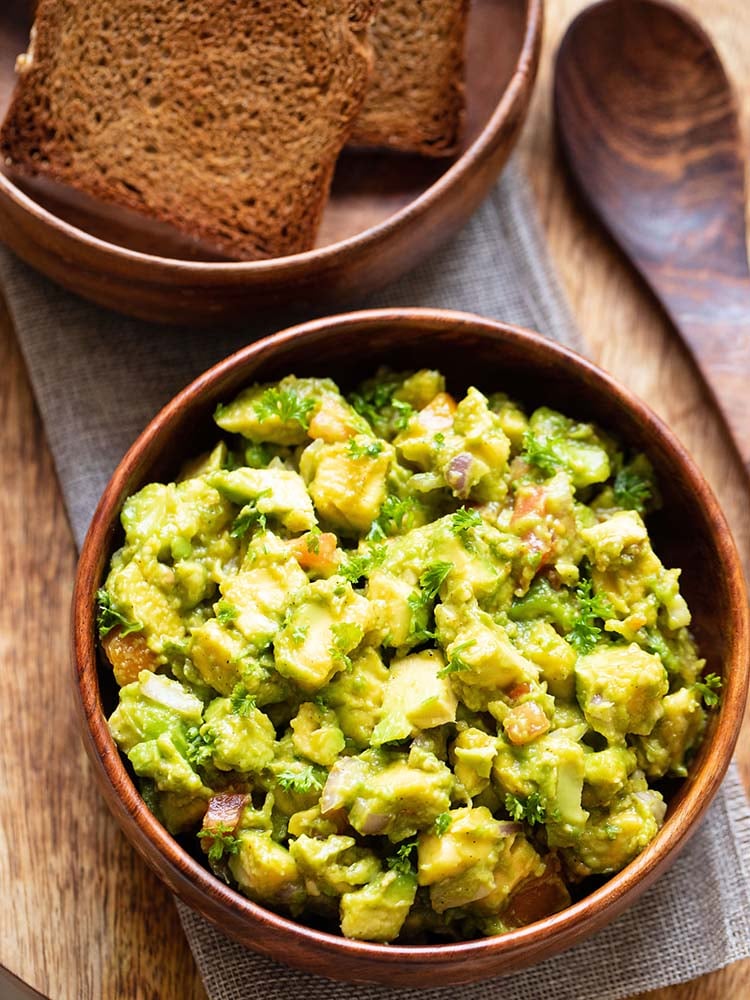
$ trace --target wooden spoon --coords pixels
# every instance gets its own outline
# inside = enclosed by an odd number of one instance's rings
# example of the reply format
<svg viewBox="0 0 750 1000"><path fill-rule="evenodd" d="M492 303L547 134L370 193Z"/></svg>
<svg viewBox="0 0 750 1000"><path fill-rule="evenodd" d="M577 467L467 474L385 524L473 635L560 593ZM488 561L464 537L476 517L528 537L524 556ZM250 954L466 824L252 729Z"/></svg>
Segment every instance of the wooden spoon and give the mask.
<svg viewBox="0 0 750 1000"><path fill-rule="evenodd" d="M569 27L557 55L554 90L557 126L563 152L581 192L651 288L686 343L724 415L746 469L750 466L750 273L746 248L744 167L734 94L718 55L704 30L678 6L653 0L605 0L583 11Z"/></svg>

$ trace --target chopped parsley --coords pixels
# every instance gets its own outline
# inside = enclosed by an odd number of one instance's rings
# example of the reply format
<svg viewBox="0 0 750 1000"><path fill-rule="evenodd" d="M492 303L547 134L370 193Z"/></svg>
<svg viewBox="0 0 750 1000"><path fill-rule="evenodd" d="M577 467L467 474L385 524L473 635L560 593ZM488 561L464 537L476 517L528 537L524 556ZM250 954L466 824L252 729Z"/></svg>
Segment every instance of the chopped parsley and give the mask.
<svg viewBox="0 0 750 1000"><path fill-rule="evenodd" d="M272 387L265 390L262 395L254 404L255 413L259 421L263 422L270 419L277 418L284 423L298 423L303 429L308 429L311 413L315 405L315 400L304 397L296 390L287 388L283 389Z"/></svg>
<svg viewBox="0 0 750 1000"><path fill-rule="evenodd" d="M394 430L399 431L404 430L415 410L407 403L394 398L394 394L402 384L402 377L395 375L390 375L350 395L349 400L353 408L373 426L379 429L380 424L387 415L383 412L390 408L392 415L392 423Z"/></svg>
<svg viewBox="0 0 750 1000"><path fill-rule="evenodd" d="M443 448L445 444L445 436L443 432L437 432L433 437L433 445L435 450L439 450Z"/></svg>
<svg viewBox="0 0 750 1000"><path fill-rule="evenodd" d="M468 530L474 527L481 525L482 519L478 511L461 507L452 514L451 519L450 530L454 535L463 537Z"/></svg>
<svg viewBox="0 0 750 1000"><path fill-rule="evenodd" d="M243 507L233 523L230 533L233 538L242 538L252 529L256 528L261 532L265 532L267 525L267 519L265 514L258 511L257 506L258 501L263 497L271 494L271 490L268 489L259 494L254 500Z"/></svg>
<svg viewBox="0 0 750 1000"><path fill-rule="evenodd" d="M203 766L211 760L213 753L214 735L208 730L204 735L196 725L188 729L186 733L186 756L189 763L195 768Z"/></svg>
<svg viewBox="0 0 750 1000"><path fill-rule="evenodd" d="M622 508L636 511L641 514L645 513L646 504L653 498L653 484L646 478L629 467L625 467L618 472L615 478L613 490L616 503Z"/></svg>
<svg viewBox="0 0 750 1000"><path fill-rule="evenodd" d="M321 532L319 527L315 524L308 532L305 538L306 547L308 552L312 554L318 554L320 547L320 538Z"/></svg>
<svg viewBox="0 0 750 1000"><path fill-rule="evenodd" d="M366 439L358 442L356 438L350 438L348 445L348 454L353 458L358 459L366 457L377 457L382 451L382 443L376 439Z"/></svg>
<svg viewBox="0 0 750 1000"><path fill-rule="evenodd" d="M720 676L714 673L710 673L695 684L695 688L702 697L704 703L707 708L712 708L718 705L720 700L720 693L722 686L722 680Z"/></svg>
<svg viewBox="0 0 750 1000"><path fill-rule="evenodd" d="M237 619L239 612L237 608L226 600L222 599L216 604L216 617L220 624L226 626Z"/></svg>
<svg viewBox="0 0 750 1000"><path fill-rule="evenodd" d="M425 599L430 600L434 599L438 592L440 587L447 577L450 572L453 568L453 563L445 561L438 561L427 567L421 575L419 579L419 584Z"/></svg>
<svg viewBox="0 0 750 1000"><path fill-rule="evenodd" d="M386 555L386 547L381 545L372 545L368 551L360 551L349 556L346 562L339 567L338 573L354 584L373 569L382 563Z"/></svg>
<svg viewBox="0 0 750 1000"><path fill-rule="evenodd" d="M96 620L99 636L103 640L115 627L120 627L120 635L123 636L143 630L143 624L136 620L130 620L113 606L108 591L104 588L100 588L97 592L96 598L98 606Z"/></svg>
<svg viewBox="0 0 750 1000"><path fill-rule="evenodd" d="M531 825L544 823L546 819L546 810L538 792L532 792L524 801L511 793L506 794L504 802L505 807L512 819L518 822L524 821Z"/></svg>
<svg viewBox="0 0 750 1000"><path fill-rule="evenodd" d="M197 838L211 840L208 852L208 859L212 862L219 862L227 855L234 855L238 852L240 844L239 840L225 824L219 823L216 827L199 831Z"/></svg>
<svg viewBox="0 0 750 1000"><path fill-rule="evenodd" d="M579 612L571 631L565 638L581 656L592 651L602 634L602 629L598 622L611 616L612 608L608 601L600 595L593 594L593 585L591 579L582 579L576 591L579 607Z"/></svg>
<svg viewBox="0 0 750 1000"><path fill-rule="evenodd" d="M400 844L394 855L386 859L386 863L389 869L404 875L415 874L415 869L412 858L413 853L417 847L417 839L413 838Z"/></svg>
<svg viewBox="0 0 750 1000"><path fill-rule="evenodd" d="M363 630L359 624L347 622L340 622L332 625L331 630L333 641L329 651L332 658L343 661L345 667L349 667L351 663L348 653L358 645L363 636Z"/></svg>
<svg viewBox="0 0 750 1000"><path fill-rule="evenodd" d="M434 824L435 833L441 838L450 826L452 821L452 818L449 812L446 812L441 814L435 819Z"/></svg>
<svg viewBox="0 0 750 1000"><path fill-rule="evenodd" d="M465 671L471 669L471 666L463 660L460 654L473 645L475 640L470 640L456 645L445 667L438 671L438 677L443 677L455 673Z"/></svg>
<svg viewBox="0 0 750 1000"><path fill-rule="evenodd" d="M417 505L416 499L411 496L401 498L394 494L389 494L384 500L377 518L373 522L368 535L368 539L377 541L385 539L390 535L402 530L410 521L409 515L414 511Z"/></svg>
<svg viewBox="0 0 750 1000"><path fill-rule="evenodd" d="M256 701L255 696L249 694L245 685L239 682L234 688L230 697L230 701L232 712L238 715L245 717L249 716L256 705Z"/></svg>
<svg viewBox="0 0 750 1000"><path fill-rule="evenodd" d="M291 634L291 640L297 647L303 644L309 630L309 624L300 624L293 627Z"/></svg>
<svg viewBox="0 0 750 1000"><path fill-rule="evenodd" d="M279 772L276 779L279 787L288 792L299 794L304 794L313 791L322 790L323 784L316 774L312 765L306 765L298 770L287 770Z"/></svg>
<svg viewBox="0 0 750 1000"><path fill-rule="evenodd" d="M549 444L534 436L532 430L527 430L524 435L522 457L529 465L533 465L548 475L554 474L563 464L550 448Z"/></svg>

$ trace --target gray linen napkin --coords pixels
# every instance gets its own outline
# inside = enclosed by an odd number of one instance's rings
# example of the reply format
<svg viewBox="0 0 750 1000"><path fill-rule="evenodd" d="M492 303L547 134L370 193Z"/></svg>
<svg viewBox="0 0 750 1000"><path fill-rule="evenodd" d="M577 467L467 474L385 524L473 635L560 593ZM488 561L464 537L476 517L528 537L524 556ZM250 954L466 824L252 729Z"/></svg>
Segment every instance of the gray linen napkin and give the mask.
<svg viewBox="0 0 750 1000"><path fill-rule="evenodd" d="M286 969L231 942L207 922L178 903L181 919L211 1000L284 1000L304 994L314 1000L339 1000L354 996L370 1000L454 999L513 1000L610 1000L684 981L750 956L750 810L733 766L704 823L675 864L638 903L607 928L577 947L532 969L470 987L439 988L422 991L345 985ZM240 330L206 332L156 327L108 313L58 289L0 247L0 280L29 370L52 450L76 542L80 545L99 496L116 463L143 426L173 394L208 365L255 338L306 316L288 314ZM421 267L361 305L420 305L462 309L531 327L572 347L582 347L552 272L524 182L512 167L462 232Z"/></svg>

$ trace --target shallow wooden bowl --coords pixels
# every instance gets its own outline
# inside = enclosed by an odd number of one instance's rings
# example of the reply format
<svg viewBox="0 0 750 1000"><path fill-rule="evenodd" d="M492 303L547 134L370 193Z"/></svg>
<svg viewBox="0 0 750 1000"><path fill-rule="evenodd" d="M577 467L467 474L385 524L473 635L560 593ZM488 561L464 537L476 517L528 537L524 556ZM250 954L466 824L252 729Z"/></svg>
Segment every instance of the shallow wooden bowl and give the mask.
<svg viewBox="0 0 750 1000"><path fill-rule="evenodd" d="M245 945L288 964L335 978L415 986L476 980L535 962L565 948L603 926L631 903L670 865L697 825L722 780L737 738L747 688L749 651L747 598L737 553L726 522L709 487L677 439L641 401L595 366L566 349L529 332L463 314L431 310L379 310L314 321L250 345L197 378L152 421L121 462L100 501L82 551L73 600L73 660L78 708L95 778L123 831L157 874L184 901ZM529 405L550 404L578 418L596 420L636 448L645 450L655 465L664 498L663 511L649 519L656 549L667 565L683 567L682 588L694 615L694 632L710 669L722 675L724 682L720 711L711 713L706 739L691 765L689 776L672 790L665 826L650 846L620 873L563 912L502 936L446 946L384 946L348 940L307 927L257 906L215 878L206 867L172 838L145 806L108 731L105 720L118 700L111 670L98 662L95 629L95 592L102 583L112 551L120 542L119 513L126 497L149 481L172 479L182 461L215 441L217 432L211 418L216 405L250 383L286 375L330 375L349 387L384 363L399 369L432 365L447 373L454 392L473 384L486 391L506 388Z"/></svg>
<svg viewBox="0 0 750 1000"><path fill-rule="evenodd" d="M316 249L305 253L259 262L230 263L194 259L195 250L150 228L135 216L104 214L90 202L71 206L0 173L0 236L21 258L62 285L93 301L131 315L161 322L200 324L243 320L249 311L294 301L306 306L337 305L362 296L407 272L462 226L485 196L512 151L527 111L538 66L543 17L543 0L471 0L467 54L467 116L463 146L456 159L440 160L380 153L344 153L340 159ZM0 118L13 88L15 56L27 47L31 0L5 0L0 5Z"/></svg>

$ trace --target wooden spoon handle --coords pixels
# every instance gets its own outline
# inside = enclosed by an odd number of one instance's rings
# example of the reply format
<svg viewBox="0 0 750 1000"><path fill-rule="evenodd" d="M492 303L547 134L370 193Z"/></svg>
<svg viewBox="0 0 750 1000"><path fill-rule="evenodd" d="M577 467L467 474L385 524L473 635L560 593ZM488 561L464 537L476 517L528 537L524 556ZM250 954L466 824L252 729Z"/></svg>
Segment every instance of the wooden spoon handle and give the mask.
<svg viewBox="0 0 750 1000"><path fill-rule="evenodd" d="M744 465L750 474L750 272L733 276L704 271L671 270L663 265L656 274L644 275L657 295L692 354L725 420Z"/></svg>

